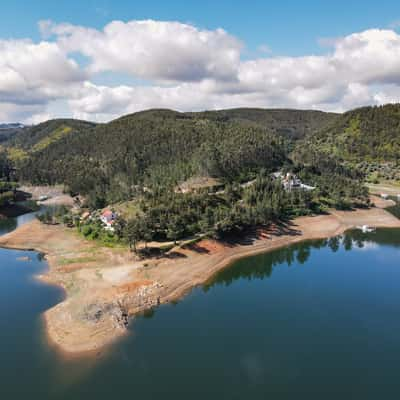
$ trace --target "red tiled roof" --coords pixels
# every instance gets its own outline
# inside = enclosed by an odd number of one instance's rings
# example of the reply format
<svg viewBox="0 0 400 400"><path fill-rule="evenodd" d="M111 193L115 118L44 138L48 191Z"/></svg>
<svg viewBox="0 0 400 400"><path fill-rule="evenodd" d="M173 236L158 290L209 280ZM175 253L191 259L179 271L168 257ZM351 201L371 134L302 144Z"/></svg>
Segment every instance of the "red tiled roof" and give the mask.
<svg viewBox="0 0 400 400"><path fill-rule="evenodd" d="M107 217L111 217L113 216L113 212L110 210L105 210L102 214L102 216Z"/></svg>

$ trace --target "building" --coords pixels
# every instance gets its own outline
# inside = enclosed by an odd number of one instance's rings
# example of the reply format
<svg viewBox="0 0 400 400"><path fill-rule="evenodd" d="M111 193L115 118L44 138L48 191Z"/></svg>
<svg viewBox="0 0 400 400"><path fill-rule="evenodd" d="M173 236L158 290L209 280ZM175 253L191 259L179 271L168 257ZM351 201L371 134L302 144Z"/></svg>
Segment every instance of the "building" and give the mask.
<svg viewBox="0 0 400 400"><path fill-rule="evenodd" d="M290 191L293 189L296 189L301 188L301 184L302 184L300 180L296 175L291 173L287 173L285 177L283 178L282 183L285 189L285 190Z"/></svg>
<svg viewBox="0 0 400 400"><path fill-rule="evenodd" d="M113 224L114 224L117 217L117 214L111 210L107 209L103 211L100 217L100 219L103 223L105 225L105 229L112 231L114 231L114 229Z"/></svg>
<svg viewBox="0 0 400 400"><path fill-rule="evenodd" d="M299 189L306 190L313 190L316 188L313 186L307 185L302 183L300 179L294 174L289 172L285 175L281 172L276 172L272 174L273 179L281 180L283 187L288 191Z"/></svg>

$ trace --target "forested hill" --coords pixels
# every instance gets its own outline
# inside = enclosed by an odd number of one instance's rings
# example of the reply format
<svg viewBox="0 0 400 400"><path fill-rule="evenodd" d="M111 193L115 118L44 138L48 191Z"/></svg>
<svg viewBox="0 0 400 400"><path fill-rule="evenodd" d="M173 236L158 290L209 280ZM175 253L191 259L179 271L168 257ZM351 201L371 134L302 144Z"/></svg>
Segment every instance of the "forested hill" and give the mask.
<svg viewBox="0 0 400 400"><path fill-rule="evenodd" d="M330 113L320 111L306 110L274 109L246 108L233 109L213 111L207 111L200 113L193 113L192 115L200 115L205 118L222 121L230 121L234 123L247 123L256 124L268 129L269 132L277 134L286 138L295 139L301 139L313 132L317 132L326 128L342 117L340 114Z"/></svg>
<svg viewBox="0 0 400 400"><path fill-rule="evenodd" d="M366 107L350 111L343 114L324 129L318 130L307 136L305 141L298 144L305 149L313 148L318 151L333 155L340 159L345 161L356 162L364 161L385 162L391 161L397 163L400 159L400 104L388 104L388 105L376 107Z"/></svg>
<svg viewBox="0 0 400 400"><path fill-rule="evenodd" d="M192 113L182 113L169 110L149 110L125 116L104 124L95 124L83 121L61 119L46 122L33 127L24 128L3 144L14 162L21 179L37 183L65 183L72 191L87 194L106 202L111 202L132 197L135 187L171 187L193 176L211 176L227 181L244 181L253 177L262 169L269 171L290 164L294 160L298 163L317 164L325 160L337 170L338 161L357 162L361 160L386 161L398 161L400 153L400 105L388 105L380 107L367 107L340 114L311 111L287 110L267 110L246 108Z"/></svg>
<svg viewBox="0 0 400 400"><path fill-rule="evenodd" d="M66 135L93 128L96 124L90 122L71 119L54 119L32 126L23 128L19 130L8 140L7 145L11 147L16 147L28 151L33 151L40 150L45 147L60 139Z"/></svg>
<svg viewBox="0 0 400 400"><path fill-rule="evenodd" d="M185 114L167 110L151 110L122 117L107 124L103 124L66 135L33 152L18 165L21 179L37 183L66 183L75 192L90 194L92 198L104 199L109 202L130 198L136 185L172 187L177 183L192 176L211 176L228 180L245 179L252 176L262 168L270 170L280 167L286 160L286 143L284 139L265 128L254 124L242 124L205 118L203 114Z"/></svg>

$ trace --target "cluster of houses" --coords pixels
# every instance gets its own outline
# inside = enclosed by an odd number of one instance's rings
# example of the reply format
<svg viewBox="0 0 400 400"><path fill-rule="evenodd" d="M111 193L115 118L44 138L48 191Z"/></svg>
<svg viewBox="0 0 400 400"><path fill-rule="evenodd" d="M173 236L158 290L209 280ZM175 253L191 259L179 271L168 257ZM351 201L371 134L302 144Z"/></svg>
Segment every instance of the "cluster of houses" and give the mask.
<svg viewBox="0 0 400 400"><path fill-rule="evenodd" d="M307 185L301 182L301 180L294 174L289 172L285 174L279 171L272 174L274 178L281 181L284 188L288 191L296 190L300 189L305 190L313 190L316 188L313 186Z"/></svg>
<svg viewBox="0 0 400 400"><path fill-rule="evenodd" d="M108 230L112 232L114 231L114 225L118 215L117 213L109 209L104 209L98 217L93 216L89 211L84 212L81 216L81 221L92 220L96 219L97 218L102 222L105 230Z"/></svg>

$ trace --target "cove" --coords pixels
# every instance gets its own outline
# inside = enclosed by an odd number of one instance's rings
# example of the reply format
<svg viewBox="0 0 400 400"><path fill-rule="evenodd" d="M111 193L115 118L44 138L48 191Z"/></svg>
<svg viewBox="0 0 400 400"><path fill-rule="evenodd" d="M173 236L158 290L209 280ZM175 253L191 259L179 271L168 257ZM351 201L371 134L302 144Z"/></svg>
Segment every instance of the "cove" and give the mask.
<svg viewBox="0 0 400 400"><path fill-rule="evenodd" d="M400 393L397 364L400 356L400 229L379 229L374 233L364 234L356 230L332 239L305 242L239 261L222 271L203 287L194 290L177 304L164 305L134 320L128 336L114 345L108 354L92 359L65 359L50 347L43 334L41 313L62 299L60 289L38 283L32 276L46 269L46 264L37 253L0 249L0 369L2 398L79 399L137 398L144 399L322 399L352 398L356 399L397 398Z"/></svg>

